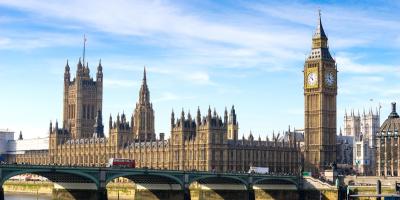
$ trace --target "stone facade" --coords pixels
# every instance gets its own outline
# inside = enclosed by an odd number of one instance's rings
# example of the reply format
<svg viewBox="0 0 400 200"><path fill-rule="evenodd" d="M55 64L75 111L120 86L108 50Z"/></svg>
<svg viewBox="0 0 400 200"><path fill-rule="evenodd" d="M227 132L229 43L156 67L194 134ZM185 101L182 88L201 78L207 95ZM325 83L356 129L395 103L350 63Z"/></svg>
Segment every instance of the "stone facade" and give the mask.
<svg viewBox="0 0 400 200"><path fill-rule="evenodd" d="M305 139L304 166L306 170L317 174L330 167L332 163L336 162L336 106L337 84L337 67L335 61L330 54L328 46L328 39L323 28L320 15L318 22L317 28L312 39L312 49L310 54L306 60L304 66L304 87L305 109L305 124L304 128L305 134Z"/></svg>
<svg viewBox="0 0 400 200"><path fill-rule="evenodd" d="M275 135L270 141L269 138L255 140L252 134L247 138L238 139L238 133L239 127L235 109L232 105L229 115L226 108L222 118L216 111L212 113L210 108L205 116L202 116L199 108L195 119L182 111L180 118L176 118L173 111L171 115L171 138L167 139L162 132L157 139L154 128L154 113L147 84L146 71L144 71L142 83L139 94L139 98L130 121L124 113L117 115L115 121L110 115L108 138L104 134L101 109L102 101L102 67L100 62L98 67L95 81L90 77L88 65L84 66L79 62L75 80L70 82L69 68L68 63L65 69L64 110L63 126L61 128L56 120L54 124L50 122L49 133L49 150L27 151L23 154L10 155L10 160L20 163L43 164L55 164L77 166L105 166L110 158L124 158L135 159L137 167L141 168L145 167L157 169L212 171L247 171L252 166L269 167L271 173L297 173L302 162L300 146L293 134L289 132L285 140Z"/></svg>

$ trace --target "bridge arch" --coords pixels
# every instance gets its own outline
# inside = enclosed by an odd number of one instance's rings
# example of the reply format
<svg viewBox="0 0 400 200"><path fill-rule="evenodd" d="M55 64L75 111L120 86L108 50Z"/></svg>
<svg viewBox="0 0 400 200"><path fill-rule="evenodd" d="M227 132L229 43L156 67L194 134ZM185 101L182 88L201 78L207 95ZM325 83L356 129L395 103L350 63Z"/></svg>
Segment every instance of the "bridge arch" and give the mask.
<svg viewBox="0 0 400 200"><path fill-rule="evenodd" d="M189 183L189 187L191 194L197 195L199 196L206 197L209 199L248 199L249 195L249 185L247 180L248 176L240 177L232 176L224 174L206 174L202 176L196 176L191 179Z"/></svg>
<svg viewBox="0 0 400 200"><path fill-rule="evenodd" d="M295 181L291 179L287 178L281 178L277 179L276 177L264 177L266 178L261 178L254 181L253 182L252 184L254 185L257 184L269 184L267 183L274 184L292 184L296 186L296 188L298 187L298 183Z"/></svg>
<svg viewBox="0 0 400 200"><path fill-rule="evenodd" d="M105 183L108 184L113 180L122 177L129 180L131 186L135 192L133 194L130 192L126 192L125 195L134 195L134 199L170 199L168 200L183 199L184 197L183 186L183 180L181 180L182 176L178 173L174 174L175 173L170 174L161 172L140 170L136 171L132 171L118 170L119 171L110 170L106 179Z"/></svg>
<svg viewBox="0 0 400 200"><path fill-rule="evenodd" d="M135 176L144 176L161 177L166 178L174 181L182 187L184 182L177 177L172 175L170 175L163 173L145 172L127 172L123 173L116 173L106 178L106 184L115 179L121 177L127 178L129 179ZM133 179L132 181L134 181Z"/></svg>
<svg viewBox="0 0 400 200"><path fill-rule="evenodd" d="M98 176L98 171L90 171L86 172L79 168L67 169L59 167L41 166L2 166L0 170L1 171L0 190L0 198L4 197L3 184L12 177L19 175L26 174L33 174L41 176L46 178L54 184L52 192L52 198L55 199L63 198L76 199L91 199L99 197L104 196L104 189L100 188L99 180L97 180Z"/></svg>
<svg viewBox="0 0 400 200"><path fill-rule="evenodd" d="M222 175L216 174L212 174L214 175L209 175L196 177L191 179L188 184L190 185L191 184L195 182L197 182L202 180L211 179L216 179L214 178L222 179L220 178L227 180L225 179L229 179L234 180L235 183L239 182L247 187L248 183L247 181L241 178L233 176Z"/></svg>
<svg viewBox="0 0 400 200"><path fill-rule="evenodd" d="M25 169L21 170L15 169L15 171L11 171L7 173L6 174L3 170L3 175L1 178L1 183L0 181L1 187L4 183L4 182L15 176L25 174L35 174L46 178L53 182L58 180L53 179L50 176L49 178L49 174L63 174L74 175L81 178L86 179L90 181L95 184L98 189L99 185L99 181L94 177L89 174L87 174L77 170L76 171L66 170L61 170L41 169Z"/></svg>

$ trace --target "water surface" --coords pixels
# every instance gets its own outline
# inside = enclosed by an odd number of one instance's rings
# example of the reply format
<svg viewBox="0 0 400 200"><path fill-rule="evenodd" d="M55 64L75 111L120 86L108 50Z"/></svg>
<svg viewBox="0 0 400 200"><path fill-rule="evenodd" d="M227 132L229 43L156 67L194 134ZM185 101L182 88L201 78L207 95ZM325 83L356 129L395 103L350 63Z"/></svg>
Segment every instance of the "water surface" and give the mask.
<svg viewBox="0 0 400 200"><path fill-rule="evenodd" d="M23 194L5 194L5 200L51 200L51 197L47 195L43 195Z"/></svg>

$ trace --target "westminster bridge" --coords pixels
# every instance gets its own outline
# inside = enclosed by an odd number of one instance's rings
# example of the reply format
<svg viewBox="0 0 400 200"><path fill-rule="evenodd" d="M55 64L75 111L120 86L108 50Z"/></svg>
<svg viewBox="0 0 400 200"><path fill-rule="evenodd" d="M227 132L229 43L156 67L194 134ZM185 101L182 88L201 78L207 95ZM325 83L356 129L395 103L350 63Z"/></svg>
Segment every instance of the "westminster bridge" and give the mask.
<svg viewBox="0 0 400 200"><path fill-rule="evenodd" d="M210 199L246 199L250 200L259 199L303 199L305 193L309 195L309 191L305 192L302 188L302 178L298 176L288 175L272 175L237 173L217 173L211 172L189 171L158 170L137 168L133 169L123 168L87 167L78 167L34 165L0 165L0 175L1 181L0 196L0 200L4 200L4 193L3 186L4 182L14 176L24 174L35 174L46 178L54 183L54 188L52 193L53 199L85 199L102 200L107 199L107 191L106 187L108 183L117 178L122 177L126 178L134 182L136 186L135 199L181 199L185 200Z"/></svg>

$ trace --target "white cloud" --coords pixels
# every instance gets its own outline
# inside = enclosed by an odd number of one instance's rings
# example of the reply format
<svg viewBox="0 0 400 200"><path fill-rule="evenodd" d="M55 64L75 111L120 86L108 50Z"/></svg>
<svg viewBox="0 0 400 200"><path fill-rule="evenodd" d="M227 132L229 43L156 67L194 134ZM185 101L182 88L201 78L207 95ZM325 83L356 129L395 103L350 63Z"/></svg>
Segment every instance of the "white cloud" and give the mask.
<svg viewBox="0 0 400 200"><path fill-rule="evenodd" d="M309 44L309 41L302 40L302 38L309 38L304 30L291 31L292 27L283 27L279 30L275 29L266 22L265 27L260 27L250 25L254 19L250 18L237 23L227 23L222 16L218 19L211 19L206 15L198 15L195 13L190 13L177 5L169 4L158 1L121 1L111 4L105 1L68 1L68 3L58 2L50 2L32 1L2 1L3 4L32 12L45 19L52 19L57 26L61 21L75 22L85 26L99 30L103 32L121 35L143 37L144 40L153 41L161 45L173 46L185 49L189 49L199 55L209 55L218 56L221 51L230 59L234 59L235 57L244 58L249 57L254 60L260 59L266 56L284 58L292 57L294 50L302 49L305 44Z"/></svg>
<svg viewBox="0 0 400 200"><path fill-rule="evenodd" d="M107 87L112 88L127 87L131 87L138 86L139 84L138 82L130 80L113 79L104 79L104 86Z"/></svg>
<svg viewBox="0 0 400 200"><path fill-rule="evenodd" d="M155 103L157 103L165 101L173 101L187 99L185 100L189 99L193 99L196 97L192 96L183 96L175 94L171 92L163 92L161 96L157 98L156 98L152 101Z"/></svg>
<svg viewBox="0 0 400 200"><path fill-rule="evenodd" d="M71 35L54 33L45 33L32 33L28 34L22 33L6 33L10 35L5 37L0 37L0 50L27 50L27 51L36 49L41 48L57 46L70 46L75 44L79 44L78 39L80 39Z"/></svg>
<svg viewBox="0 0 400 200"><path fill-rule="evenodd" d="M230 71L229 76L243 76L244 69L251 75L262 72L286 71L290 70L300 72L305 55L310 49L312 32L315 28L317 4L282 3L278 5L271 5L268 1L261 4L246 3L251 10L243 12L215 12L204 10L197 12L175 2L161 1L131 1L117 0L111 4L107 1L76 1L2 0L0 4L21 10L29 16L25 20L56 28L43 30L29 29L29 34L9 32L0 29L0 49L15 49L30 50L60 45L64 46L81 44L81 37L56 32L61 30L92 31L97 34L89 39L89 43L96 42L97 35L106 42L121 41L133 46L139 44L138 48L145 46L146 50L138 53L134 52L116 51L123 58L115 58L113 49L103 48L107 55L103 60L104 71L117 74L126 71L141 72L144 64L148 66L148 72L160 74L176 81L195 84L216 86L217 91L225 94L230 88L223 84L228 73L221 79L221 73L215 68L223 68ZM325 31L328 35L331 51L353 51L353 47L372 48L378 46L391 46L396 49L399 43L399 23L394 18L388 19L378 11L363 11L359 8L325 5L323 9L323 19ZM399 74L398 66L369 62L363 57L338 53L336 57L341 77L347 77L339 85L339 98L348 99L355 97L362 98L369 95L389 97L398 94L396 84L387 89L389 84L383 80L384 74ZM105 87L137 87L138 82L127 80L105 79ZM181 96L171 92L165 92L153 102L175 101L191 97L186 94ZM232 90L239 93L242 89L240 85ZM300 110L293 110L291 114L300 115ZM154 53L148 47L157 49ZM0 19L0 23L9 21ZM100 47L97 52L103 53ZM243 125L244 130L249 129ZM120 103L116 107L121 108Z"/></svg>
<svg viewBox="0 0 400 200"><path fill-rule="evenodd" d="M192 72L194 73L189 73L185 75L184 74L184 79L185 79L189 81L196 84L204 84L206 85L211 84L215 84L210 80L210 76L207 73L203 72Z"/></svg>
<svg viewBox="0 0 400 200"><path fill-rule="evenodd" d="M392 73L399 74L400 70L400 66L394 66L378 64L361 64L355 61L359 60L355 55L354 59L353 59L347 56L344 56L340 55L336 57L336 59L338 66L338 70L341 72L347 73L366 74L388 73Z"/></svg>

